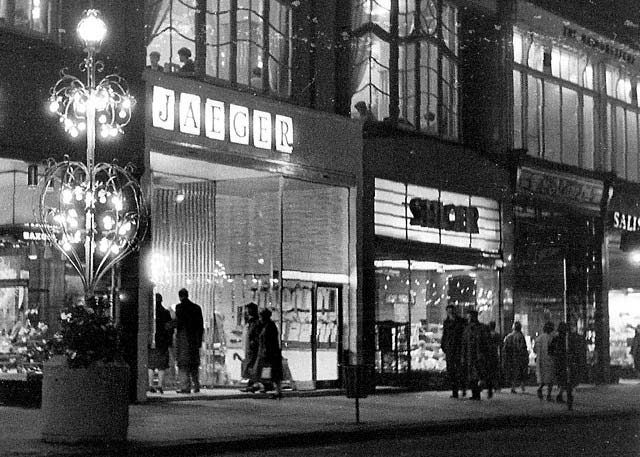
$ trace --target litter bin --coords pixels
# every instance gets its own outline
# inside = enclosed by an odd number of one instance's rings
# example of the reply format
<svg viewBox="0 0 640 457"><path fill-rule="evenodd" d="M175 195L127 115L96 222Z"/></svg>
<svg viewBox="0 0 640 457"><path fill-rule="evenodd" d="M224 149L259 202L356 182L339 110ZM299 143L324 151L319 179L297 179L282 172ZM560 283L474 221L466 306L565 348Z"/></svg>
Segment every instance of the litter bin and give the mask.
<svg viewBox="0 0 640 457"><path fill-rule="evenodd" d="M355 398L356 416L356 423L360 423L359 404L359 398L366 398L371 390L374 380L374 371L372 366L362 365L342 365L343 373L344 386L347 398Z"/></svg>

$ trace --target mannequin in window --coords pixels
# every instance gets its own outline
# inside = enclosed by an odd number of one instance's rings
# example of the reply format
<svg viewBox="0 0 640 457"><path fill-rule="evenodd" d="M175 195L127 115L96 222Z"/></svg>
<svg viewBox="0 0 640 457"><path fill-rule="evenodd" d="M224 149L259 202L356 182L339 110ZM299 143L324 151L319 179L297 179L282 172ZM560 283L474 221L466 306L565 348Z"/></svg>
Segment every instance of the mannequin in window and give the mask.
<svg viewBox="0 0 640 457"><path fill-rule="evenodd" d="M153 51L149 53L149 57L150 65L147 66L146 69L162 72L164 71L163 67L159 64L160 57L160 53L156 51Z"/></svg>
<svg viewBox="0 0 640 457"><path fill-rule="evenodd" d="M255 89L259 91L263 90L262 89L262 69L258 67L254 67L252 70L252 73L250 81L250 86Z"/></svg>
<svg viewBox="0 0 640 457"><path fill-rule="evenodd" d="M172 67L180 76L191 77L195 75L195 66L194 62L191 58L192 54L190 50L186 47L182 47L177 52L181 65L175 64L171 64Z"/></svg>
<svg viewBox="0 0 640 457"><path fill-rule="evenodd" d="M355 108L358 114L358 118L364 122L365 127L369 126L377 120L371 110L364 101L360 101L355 104Z"/></svg>

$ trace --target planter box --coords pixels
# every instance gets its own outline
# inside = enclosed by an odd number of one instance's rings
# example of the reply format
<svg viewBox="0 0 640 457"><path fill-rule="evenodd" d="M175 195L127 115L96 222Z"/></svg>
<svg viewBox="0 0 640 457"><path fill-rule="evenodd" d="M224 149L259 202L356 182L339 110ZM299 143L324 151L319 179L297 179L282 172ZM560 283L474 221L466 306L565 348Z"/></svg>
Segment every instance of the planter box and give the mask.
<svg viewBox="0 0 640 457"><path fill-rule="evenodd" d="M128 384L129 368L125 365L107 365L73 369L69 368L64 359L57 359L44 363L42 387L43 441L55 443L105 442L126 441L129 417L128 410L129 401L128 394Z"/></svg>

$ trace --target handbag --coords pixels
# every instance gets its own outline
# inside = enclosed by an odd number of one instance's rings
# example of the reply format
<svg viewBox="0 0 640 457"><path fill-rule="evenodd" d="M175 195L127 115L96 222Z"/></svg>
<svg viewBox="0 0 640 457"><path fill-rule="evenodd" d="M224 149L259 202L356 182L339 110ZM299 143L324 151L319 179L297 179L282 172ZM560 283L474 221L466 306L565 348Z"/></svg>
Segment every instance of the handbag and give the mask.
<svg viewBox="0 0 640 457"><path fill-rule="evenodd" d="M268 367L262 367L260 377L262 379L268 380L266 379L271 379L271 367L267 366Z"/></svg>

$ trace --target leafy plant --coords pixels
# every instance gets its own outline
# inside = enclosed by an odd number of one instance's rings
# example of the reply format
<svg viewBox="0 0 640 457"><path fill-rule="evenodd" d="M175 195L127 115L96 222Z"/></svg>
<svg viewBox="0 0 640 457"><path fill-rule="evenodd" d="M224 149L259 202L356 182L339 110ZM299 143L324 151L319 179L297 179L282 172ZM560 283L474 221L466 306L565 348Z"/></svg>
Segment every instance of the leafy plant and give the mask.
<svg viewBox="0 0 640 457"><path fill-rule="evenodd" d="M71 304L61 314L61 328L50 341L51 349L54 354L65 354L70 368L85 368L95 363L110 363L122 361L122 351L120 339L120 330L111 319L109 301L103 298L90 297L86 299L84 303Z"/></svg>

